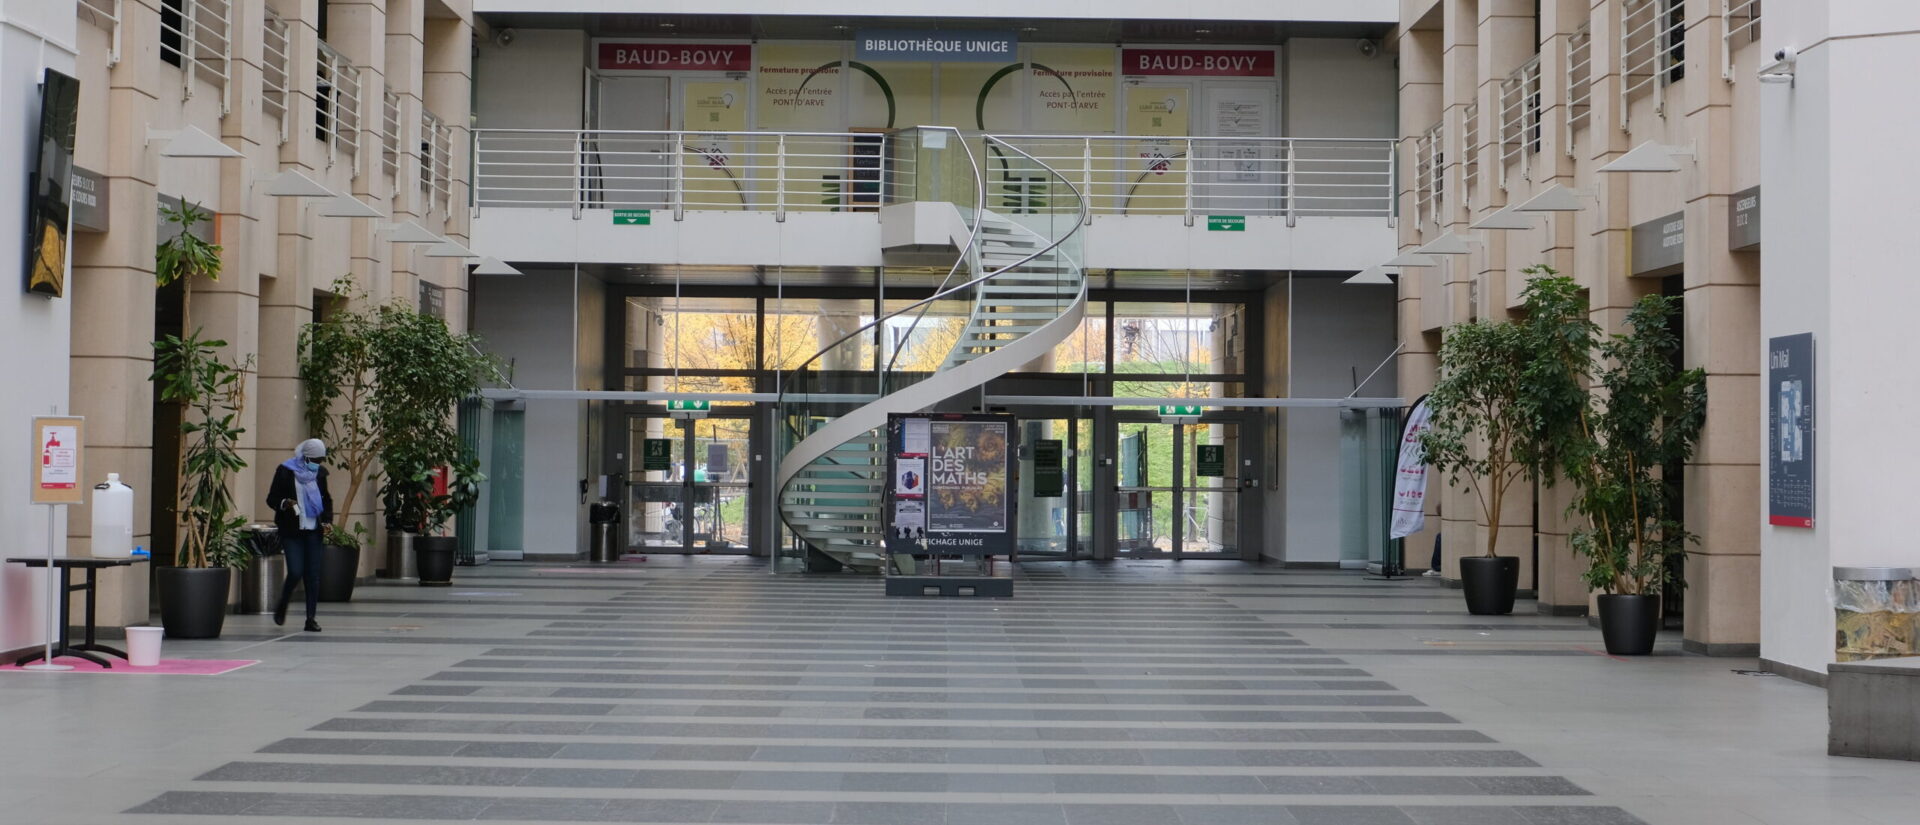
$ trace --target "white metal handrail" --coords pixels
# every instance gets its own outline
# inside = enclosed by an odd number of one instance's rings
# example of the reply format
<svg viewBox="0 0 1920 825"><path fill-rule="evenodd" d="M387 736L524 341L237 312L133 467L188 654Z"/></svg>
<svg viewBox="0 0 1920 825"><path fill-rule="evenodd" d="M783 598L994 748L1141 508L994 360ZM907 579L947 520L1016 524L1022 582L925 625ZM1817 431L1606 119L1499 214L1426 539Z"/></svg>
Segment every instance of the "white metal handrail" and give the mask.
<svg viewBox="0 0 1920 825"><path fill-rule="evenodd" d="M1471 211L1475 194L1482 194L1479 188L1481 181L1480 142L1480 108L1477 100L1464 105L1462 115L1462 146L1461 150L1462 178L1462 208Z"/></svg>
<svg viewBox="0 0 1920 825"><path fill-rule="evenodd" d="M451 128L438 116L421 107L422 174L422 194L427 196L429 209L436 203L441 207L443 212L451 212L451 176L452 162L451 155L452 143Z"/></svg>
<svg viewBox="0 0 1920 825"><path fill-rule="evenodd" d="M179 0L178 9L163 9L159 19L161 56L182 69L184 97L194 95L196 77L206 80L219 89L222 116L230 111L230 75L232 10L230 0Z"/></svg>
<svg viewBox="0 0 1920 825"><path fill-rule="evenodd" d="M1509 189L1511 182L1510 169L1517 164L1520 178L1526 178L1530 170L1530 156L1539 151L1541 136L1541 76L1539 55L1536 55L1518 68L1500 83L1500 180L1502 189Z"/></svg>
<svg viewBox="0 0 1920 825"><path fill-rule="evenodd" d="M1415 159L1415 195L1416 223L1431 223L1437 226L1441 223L1441 209L1444 175L1443 122L1437 122L1416 136L1414 145Z"/></svg>
<svg viewBox="0 0 1920 825"><path fill-rule="evenodd" d="M352 159L354 176L358 176L360 169L358 159L361 88L361 70L334 48L321 41L317 43L316 66L316 134L327 146L330 166L342 153Z"/></svg>
<svg viewBox="0 0 1920 825"><path fill-rule="evenodd" d="M279 122L279 141L284 144L288 136L287 110L289 90L292 78L291 69L289 31L285 21L269 9L262 19L263 56L262 61L262 111Z"/></svg>
<svg viewBox="0 0 1920 825"><path fill-rule="evenodd" d="M123 0L79 0L77 7L77 17L110 33L111 47L108 66L117 65L121 58L121 20L123 12Z"/></svg>
<svg viewBox="0 0 1920 825"><path fill-rule="evenodd" d="M918 181L912 153L889 137L857 133L737 132L481 129L473 132L474 201L477 207L640 208L705 211L845 211L905 200ZM993 135L993 139L1031 155L1079 187L1091 214L1192 216L1208 214L1331 217L1391 217L1394 209L1394 140L1383 139L1226 138L1134 136ZM1062 212L1070 209L1063 199L1048 196L1045 182L1002 180L1008 173L986 151L991 198L1020 198L1031 211ZM879 138L878 157L855 148Z"/></svg>
<svg viewBox="0 0 1920 825"><path fill-rule="evenodd" d="M1665 87L1669 84L1671 71L1678 63L1682 45L1680 36L1684 25L1682 16L1673 12L1683 9L1683 0L1628 0L1621 13L1619 46L1620 88L1620 120L1622 131L1629 130L1629 102L1633 97L1650 89L1656 97L1656 111L1664 111Z"/></svg>
<svg viewBox="0 0 1920 825"><path fill-rule="evenodd" d="M397 182L402 150L402 98L393 88L386 88L383 94L382 121L382 167L384 174Z"/></svg>
<svg viewBox="0 0 1920 825"><path fill-rule="evenodd" d="M1722 17L1723 27L1721 56L1722 60L1722 78L1732 83L1735 78L1732 61L1732 52L1741 44L1757 42L1760 37L1761 0L1722 0Z"/></svg>
<svg viewBox="0 0 1920 825"><path fill-rule="evenodd" d="M1565 124L1564 151L1571 157L1575 149L1574 131L1578 128L1590 124L1592 88L1592 40L1590 23L1583 24L1568 36L1565 75Z"/></svg>

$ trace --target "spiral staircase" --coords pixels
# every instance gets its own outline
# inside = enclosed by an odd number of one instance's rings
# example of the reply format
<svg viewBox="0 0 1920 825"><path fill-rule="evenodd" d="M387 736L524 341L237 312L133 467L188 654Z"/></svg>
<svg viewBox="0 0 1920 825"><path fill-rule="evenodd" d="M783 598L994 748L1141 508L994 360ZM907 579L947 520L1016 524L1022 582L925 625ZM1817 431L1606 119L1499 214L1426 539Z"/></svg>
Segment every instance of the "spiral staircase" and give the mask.
<svg viewBox="0 0 1920 825"><path fill-rule="evenodd" d="M873 321L830 345L783 378L779 408L787 446L776 473L778 512L813 569L842 565L866 572L883 567L884 491L887 475L884 429L889 413L925 411L1047 355L1078 328L1086 307L1086 278L1078 256L1078 234L1087 221L1085 195L1056 171L1020 149L991 136L954 136L944 151L929 151L923 128L916 174L922 181L938 177L966 180L945 202L954 205L965 231L953 233L958 258L935 295ZM918 330L936 302L970 301L970 309L957 338L934 372L922 374L896 369L900 348L882 361L869 358L877 330ZM861 362L863 354L879 366L870 370L826 369L828 364ZM921 184L914 191L937 192L940 186Z"/></svg>

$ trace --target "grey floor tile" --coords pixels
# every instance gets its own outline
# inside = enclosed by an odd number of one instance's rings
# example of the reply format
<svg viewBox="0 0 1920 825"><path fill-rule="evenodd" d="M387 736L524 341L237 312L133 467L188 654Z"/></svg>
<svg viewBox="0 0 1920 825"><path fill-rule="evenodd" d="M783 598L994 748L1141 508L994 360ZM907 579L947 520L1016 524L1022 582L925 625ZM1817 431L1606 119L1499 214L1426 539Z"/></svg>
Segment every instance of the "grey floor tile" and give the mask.
<svg viewBox="0 0 1920 825"><path fill-rule="evenodd" d="M836 825L944 825L946 814L945 805L901 802L840 802L835 804L831 824Z"/></svg>
<svg viewBox="0 0 1920 825"><path fill-rule="evenodd" d="M494 800L478 813L475 818L482 821L495 820L525 820L555 822L571 822L594 821L606 807L606 800L590 799L515 798Z"/></svg>
<svg viewBox="0 0 1920 825"><path fill-rule="evenodd" d="M708 800L653 799L614 799L607 802L605 806L596 816L598 821L644 823L692 823L709 821L718 807L719 802Z"/></svg>
<svg viewBox="0 0 1920 825"><path fill-rule="evenodd" d="M1413 820L1398 808L1373 806L1289 806L1288 810L1295 818L1299 825L1414 825Z"/></svg>
<svg viewBox="0 0 1920 825"><path fill-rule="evenodd" d="M1063 806L1069 825L1165 825L1180 822L1176 807L1152 804L1129 805L1115 804L1069 804Z"/></svg>
<svg viewBox="0 0 1920 825"><path fill-rule="evenodd" d="M709 821L716 823L780 823L794 825L825 825L832 822L834 804L829 802L783 801L735 801L720 801Z"/></svg>
<svg viewBox="0 0 1920 825"><path fill-rule="evenodd" d="M168 791L153 799L127 810L126 813L141 814L179 814L209 816L237 815L243 812L261 798L264 794L202 791Z"/></svg>
<svg viewBox="0 0 1920 825"><path fill-rule="evenodd" d="M839 786L839 790L861 792L936 793L946 791L949 779L942 773L930 773L848 772L843 774Z"/></svg>
<svg viewBox="0 0 1920 825"><path fill-rule="evenodd" d="M1418 825L1534 825L1517 810L1509 807L1477 806L1401 806L1401 811L1406 814Z"/></svg>
<svg viewBox="0 0 1920 825"><path fill-rule="evenodd" d="M952 804L947 806L946 825L1068 825L1065 813L1060 805L1032 804Z"/></svg>
<svg viewBox="0 0 1920 825"><path fill-rule="evenodd" d="M1278 806L1230 805L1184 805L1177 809L1180 825L1297 825L1297 821L1286 808Z"/></svg>
<svg viewBox="0 0 1920 825"><path fill-rule="evenodd" d="M1531 825L1647 825L1643 820L1615 807L1536 806L1514 806L1516 810L1524 816Z"/></svg>

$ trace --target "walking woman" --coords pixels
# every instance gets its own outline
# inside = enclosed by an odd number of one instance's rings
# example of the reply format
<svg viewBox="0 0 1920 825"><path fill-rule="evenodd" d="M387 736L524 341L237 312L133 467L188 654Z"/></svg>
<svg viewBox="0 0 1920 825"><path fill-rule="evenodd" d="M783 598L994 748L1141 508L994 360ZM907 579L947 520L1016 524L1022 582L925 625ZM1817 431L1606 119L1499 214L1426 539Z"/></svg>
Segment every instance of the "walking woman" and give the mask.
<svg viewBox="0 0 1920 825"><path fill-rule="evenodd" d="M304 584L306 607L305 631L320 632L316 619L319 586L324 553L322 531L333 517L333 506L327 483L327 470L323 465L327 447L318 439L308 439L297 447L293 457L276 468L266 501L273 510L286 562L287 576L274 610L274 624L283 626L292 592L296 585Z"/></svg>

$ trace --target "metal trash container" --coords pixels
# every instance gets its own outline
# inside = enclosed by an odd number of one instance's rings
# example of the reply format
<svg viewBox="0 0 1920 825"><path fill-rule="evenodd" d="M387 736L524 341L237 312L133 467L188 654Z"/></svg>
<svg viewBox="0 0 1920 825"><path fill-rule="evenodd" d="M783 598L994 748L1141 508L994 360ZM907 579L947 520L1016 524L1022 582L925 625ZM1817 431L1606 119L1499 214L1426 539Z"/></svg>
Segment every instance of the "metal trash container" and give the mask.
<svg viewBox="0 0 1920 825"><path fill-rule="evenodd" d="M387 533L386 560L384 567L378 571L381 577L390 579L411 580L418 579L417 559L412 547L416 533L390 529Z"/></svg>
<svg viewBox="0 0 1920 825"><path fill-rule="evenodd" d="M1920 655L1920 584L1914 569L1902 567L1834 567L1834 586L1832 599L1836 617L1836 659L1842 662Z"/></svg>
<svg viewBox="0 0 1920 825"><path fill-rule="evenodd" d="M589 506L590 540L589 560L593 562L617 562L621 556L618 538L619 506L610 500L603 499Z"/></svg>
<svg viewBox="0 0 1920 825"><path fill-rule="evenodd" d="M262 615L271 614L286 577L285 559L280 546L276 527L271 523L252 523L243 528L246 544L252 552L247 565L241 574L242 584L240 614Z"/></svg>

